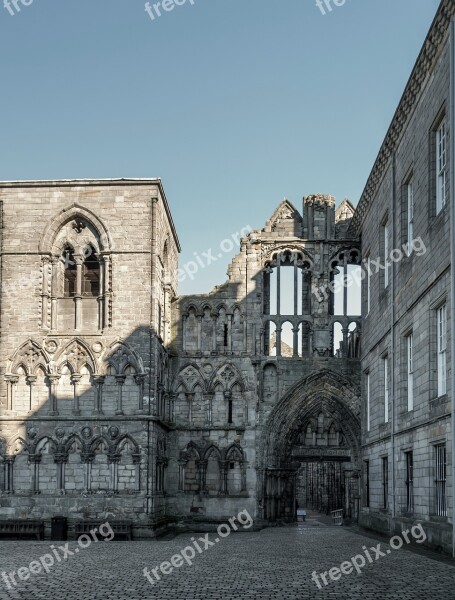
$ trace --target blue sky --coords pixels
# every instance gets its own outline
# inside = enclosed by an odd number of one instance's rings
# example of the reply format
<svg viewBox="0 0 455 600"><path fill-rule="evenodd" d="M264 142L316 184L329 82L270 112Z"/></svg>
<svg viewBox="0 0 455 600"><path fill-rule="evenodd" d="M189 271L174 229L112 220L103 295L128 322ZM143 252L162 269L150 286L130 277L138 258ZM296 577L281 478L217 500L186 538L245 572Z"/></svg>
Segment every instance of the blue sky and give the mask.
<svg viewBox="0 0 455 600"><path fill-rule="evenodd" d="M421 46L439 4L438 0L350 0L323 15L313 0L194 0L150 20L142 0L35 0L12 17L0 1L1 94L0 131L0 180L129 177L162 177L183 247L181 265L211 249L218 257L221 242L248 225L261 228L282 198L288 198L300 211L302 196L320 191L357 202ZM181 293L205 292L223 281L232 251L180 284Z"/></svg>

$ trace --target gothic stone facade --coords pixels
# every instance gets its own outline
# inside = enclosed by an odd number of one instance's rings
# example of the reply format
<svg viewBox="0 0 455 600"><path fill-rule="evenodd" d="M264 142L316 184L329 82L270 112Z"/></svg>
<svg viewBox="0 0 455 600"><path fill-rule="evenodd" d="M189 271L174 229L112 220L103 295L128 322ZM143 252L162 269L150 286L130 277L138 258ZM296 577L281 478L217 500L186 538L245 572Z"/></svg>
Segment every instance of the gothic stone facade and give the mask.
<svg viewBox="0 0 455 600"><path fill-rule="evenodd" d="M361 318L351 316L341 307L336 317L332 295L325 292L331 279L351 267L359 268L360 255L358 239L348 239L346 232L354 209L346 200L335 214L334 198L327 196L311 196L304 199L302 216L287 200L281 204L263 229L253 231L241 241L241 251L229 266L227 283L216 287L209 295L180 297L174 305L172 360L172 387L175 430L171 433L169 475L174 487L168 494L171 514L193 514L201 519L215 519L247 508L258 520L294 519L296 499L300 506L313 506L324 511L344 507L354 518L358 494L360 389L358 355ZM335 350L334 331L339 332Z"/></svg>
<svg viewBox="0 0 455 600"><path fill-rule="evenodd" d="M240 253L229 266L229 280L206 296L176 298L178 241L160 180L112 180L2 183L0 187L2 228L1 249L1 468L0 517L49 518L63 514L72 522L85 518L128 518L134 522L136 536L145 536L170 519L221 520L246 509L258 520L294 519L296 502L325 510L343 507L355 518L358 505L360 459L359 316L350 317L343 295L337 304L325 288L331 280L360 265L359 240L346 234L354 209L346 200L336 213L332 196L305 197L302 216L289 202L282 203L264 229L253 232L242 240Z"/></svg>
<svg viewBox="0 0 455 600"><path fill-rule="evenodd" d="M443 1L422 50L356 211L355 220L356 229L361 235L364 261L385 261L385 256L393 256L388 271L372 269L371 276L364 279L363 334L362 366L363 378L362 449L364 468L363 498L360 521L365 526L386 532L402 531L417 521L422 522L431 545L452 552L452 515L453 505L452 456L451 355L450 235L450 204L454 191L449 184L453 162L449 142L453 134L453 116L450 110L450 20L455 14L455 3ZM410 239L418 240L413 252L402 251Z"/></svg>
<svg viewBox="0 0 455 600"><path fill-rule="evenodd" d="M166 512L164 498L157 490L157 473L165 466L169 415L164 413L168 368L167 344L170 334L170 306L175 295L179 245L160 180L110 181L13 182L0 184L1 238L0 441L2 462L0 517L46 518L62 514L74 520L108 516L131 519L145 536L152 525L164 520Z"/></svg>

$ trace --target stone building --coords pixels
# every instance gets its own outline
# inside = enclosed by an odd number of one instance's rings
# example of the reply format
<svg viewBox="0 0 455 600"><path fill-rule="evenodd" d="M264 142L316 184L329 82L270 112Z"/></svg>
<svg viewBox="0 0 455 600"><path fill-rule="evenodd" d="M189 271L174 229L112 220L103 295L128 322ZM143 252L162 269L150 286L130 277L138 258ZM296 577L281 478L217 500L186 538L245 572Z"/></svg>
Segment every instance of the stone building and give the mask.
<svg viewBox="0 0 455 600"><path fill-rule="evenodd" d="M455 264L454 172L455 136L451 135L455 103L455 3L442 1L356 209L345 199L336 210L333 196L305 196L301 212L284 200L263 227L241 238L240 251L228 267L228 280L205 295L177 296L179 242L160 180L120 180L0 182L0 517L41 518L49 525L51 517L64 514L73 522L86 518L121 518L133 521L135 537L148 536L171 521L221 522L246 509L259 523L295 518L296 505L327 512L342 508L346 517L383 532L401 531L418 521L423 522L430 544L451 552L453 540L453 387Z"/></svg>
<svg viewBox="0 0 455 600"><path fill-rule="evenodd" d="M229 280L206 296L176 297L177 260L179 245L160 180L113 180L103 181L8 182L0 185L1 215L1 376L0 380L1 478L0 517L50 518L61 513L74 520L111 516L133 520L136 535L145 535L171 519L222 520L247 508L257 520L294 519L296 502L326 511L342 507L354 518L358 512L360 452L359 312L346 292L327 293L329 283L360 269L359 240L346 232L355 210L347 200L336 211L332 196L305 197L302 215L285 200L262 230L254 231L241 240L241 251L229 267Z"/></svg>
<svg viewBox="0 0 455 600"><path fill-rule="evenodd" d="M74 519L112 515L133 519L141 535L166 518L164 497L158 493L167 449L168 415L164 413L168 371L171 305L176 293L179 244L160 180L85 181L0 183L1 231L0 443L2 464L0 517L49 518L62 514Z"/></svg>
<svg viewBox="0 0 455 600"><path fill-rule="evenodd" d="M365 526L386 532L404 530L417 521L422 521L431 545L452 552L453 495L453 421L453 359L451 347L453 335L450 242L453 246L455 230L450 228L450 203L453 208L453 110L455 61L450 41L455 5L452 1L442 1L380 151L354 216L355 230L361 235L363 260L369 274L364 278L362 357L363 400L362 423L363 495L360 522ZM376 269L378 259L385 268Z"/></svg>
<svg viewBox="0 0 455 600"><path fill-rule="evenodd" d="M302 216L287 200L282 203L262 230L253 231L241 241L241 253L235 257L228 269L228 281L214 289L209 295L180 297L174 304L172 359L172 391L175 429L170 433L168 477L168 500L171 513L203 519L217 519L246 508L260 521L294 517L296 503L324 511L344 507L349 516L355 517L358 505L360 457L359 438L360 395L359 364L360 305L344 294L327 292L330 282L361 269L358 237L348 238L347 231L354 209L346 200L335 213L334 197L318 195L304 198ZM358 340L354 348L349 341Z"/></svg>

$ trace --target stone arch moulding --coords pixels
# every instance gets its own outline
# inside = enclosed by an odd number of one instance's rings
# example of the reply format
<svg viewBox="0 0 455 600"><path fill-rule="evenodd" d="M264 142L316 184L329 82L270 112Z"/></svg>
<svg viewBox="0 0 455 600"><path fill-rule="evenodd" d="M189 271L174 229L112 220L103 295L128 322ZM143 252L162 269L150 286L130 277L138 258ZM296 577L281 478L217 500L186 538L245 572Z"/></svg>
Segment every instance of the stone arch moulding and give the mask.
<svg viewBox="0 0 455 600"><path fill-rule="evenodd" d="M174 380L173 389L175 393L182 387L189 393L193 392L197 385L200 385L204 393L206 393L207 387L205 379L200 369L196 363L189 362L180 369Z"/></svg>
<svg viewBox="0 0 455 600"><path fill-rule="evenodd" d="M64 365L69 365L76 374L80 373L82 367L87 366L92 371L93 375L98 375L99 373L98 365L89 346L81 338L74 338L61 349L56 355L54 360L59 372Z"/></svg>
<svg viewBox="0 0 455 600"><path fill-rule="evenodd" d="M231 362L227 362L218 368L212 376L207 387L210 391L214 391L217 385L221 385L225 391L230 391L235 384L240 386L242 392L244 393L248 390L243 377L238 368Z"/></svg>
<svg viewBox="0 0 455 600"><path fill-rule="evenodd" d="M51 331L68 330L80 331L97 329L101 331L112 326L112 259L113 243L107 228L91 210L74 203L57 214L48 224L39 243L39 252L41 256L41 312L40 327Z"/></svg>
<svg viewBox="0 0 455 600"><path fill-rule="evenodd" d="M360 391L348 378L327 369L302 380L292 387L275 407L269 417L264 430L260 454L264 468L271 467L277 467L287 462L286 453L295 428L296 424L315 417L318 407L323 407L326 411L337 414L343 421L346 436L357 458L359 451L358 445L360 437Z"/></svg>
<svg viewBox="0 0 455 600"><path fill-rule="evenodd" d="M105 373L109 366L113 367L118 375L122 375L128 367L133 367L135 370L137 375L145 375L145 371L142 359L134 349L121 338L117 338L105 351L102 360L104 364Z"/></svg>
<svg viewBox="0 0 455 600"><path fill-rule="evenodd" d="M299 266L303 266L308 270L313 270L314 264L314 259L313 257L304 246L304 244L297 243L291 242L293 243L281 244L266 243L262 244L262 260L263 266L267 266L277 260L280 255L291 254L291 256L296 257L298 267Z"/></svg>
<svg viewBox="0 0 455 600"><path fill-rule="evenodd" d="M60 230L64 225L73 219L81 217L93 225L99 234L101 246L100 250L104 252L111 252L113 249L113 243L110 234L105 226L97 216L90 210L78 204L75 203L65 208L53 218L47 226L41 239L39 245L39 253L51 255L52 253L54 241Z"/></svg>
<svg viewBox="0 0 455 600"><path fill-rule="evenodd" d="M9 375L13 375L17 374L17 369L22 366L27 375L34 375L37 369L41 367L47 374L49 371L49 358L43 347L36 341L30 338L17 349L7 363L6 374Z"/></svg>

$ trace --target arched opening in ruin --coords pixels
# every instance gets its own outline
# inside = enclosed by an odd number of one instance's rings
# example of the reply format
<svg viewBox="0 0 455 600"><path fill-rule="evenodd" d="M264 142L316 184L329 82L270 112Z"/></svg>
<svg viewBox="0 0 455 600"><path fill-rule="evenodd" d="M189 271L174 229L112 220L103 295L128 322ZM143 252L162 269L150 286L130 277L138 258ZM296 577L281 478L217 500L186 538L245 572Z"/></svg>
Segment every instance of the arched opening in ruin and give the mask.
<svg viewBox="0 0 455 600"><path fill-rule="evenodd" d="M356 521L358 517L360 489L359 453L360 449L359 392L348 378L327 370L306 378L291 389L278 403L268 419L264 436L259 501L259 511L263 518L268 521L295 520L297 508L314 511L328 515L333 511L342 509L345 517Z"/></svg>

